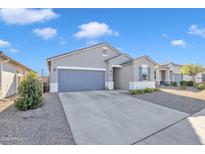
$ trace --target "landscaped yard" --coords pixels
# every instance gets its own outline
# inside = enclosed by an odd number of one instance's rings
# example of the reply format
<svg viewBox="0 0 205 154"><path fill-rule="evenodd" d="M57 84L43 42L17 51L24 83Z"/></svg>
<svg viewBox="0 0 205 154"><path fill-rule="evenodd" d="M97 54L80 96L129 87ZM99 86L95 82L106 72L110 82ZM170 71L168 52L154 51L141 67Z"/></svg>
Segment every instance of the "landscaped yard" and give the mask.
<svg viewBox="0 0 205 154"><path fill-rule="evenodd" d="M161 90L168 93L177 95L182 96L189 97L197 99L200 99L205 101L205 92L204 90L200 91L201 90L196 90L195 88L189 87L185 90L183 90L178 87L172 88L174 87L171 87L167 88L161 88Z"/></svg>
<svg viewBox="0 0 205 154"><path fill-rule="evenodd" d="M0 144L75 144L67 121L60 101L57 94L44 94L43 106L37 109L33 110L23 111L19 111L10 103L6 104L5 102L0 102Z"/></svg>
<svg viewBox="0 0 205 154"><path fill-rule="evenodd" d="M192 114L197 112L204 108L205 108L205 93L204 91L200 91L193 88L189 87L185 90L183 90L178 87L163 87L160 92L149 93L143 94L134 95L134 97L152 102L153 103L164 106L181 111Z"/></svg>
<svg viewBox="0 0 205 154"><path fill-rule="evenodd" d="M128 95L127 91L108 91L96 92L68 93L68 101L64 105L74 104L79 105L76 101L82 102L83 108L78 108L83 110L82 115L86 112L90 114L94 114L94 120L90 117L92 122L100 122L96 115L105 112L114 116L110 123L109 128L117 122L121 123L128 122L135 116L139 119L139 111L144 113L146 120L142 120L141 126L146 125L148 120L152 120L154 114L159 114L158 110L149 109L152 106L156 109L161 106L165 106L164 110L175 109L171 112L176 112L175 110L186 112L182 114L193 114L205 108L205 91L199 91L190 87L185 90L183 90L177 87L163 87L160 92L156 90L150 93L150 89L145 90L149 93L126 96L124 94ZM44 95L43 106L34 110L22 111L18 111L11 102L0 102L0 144L75 144L70 128L71 122L69 125L67 120L59 98L57 93L49 93ZM190 143L186 138L180 140L175 142L180 144L187 143L199 144L198 140ZM162 119L151 124L149 128L155 128L156 125L162 124ZM128 110L132 115L124 117L128 112L126 111L126 114L122 114L122 110ZM87 120L81 120L80 124L90 125ZM143 128L144 132L140 131L146 137L146 133L148 129ZM117 108L118 106L120 113L115 117L114 112L118 111ZM142 127L129 127L134 130L136 131ZM129 124L140 123L140 120L133 120L136 121ZM76 130L80 129L84 132L85 130L78 126ZM118 116L123 116L126 120L124 121ZM163 122L169 122L171 121L165 118ZM78 116L78 114L73 114L68 117L73 116ZM76 109L72 112L80 113ZM110 130L106 128L100 132ZM150 141L151 144L155 144L155 141ZM138 107L133 109L133 105ZM114 128L112 132L117 132ZM165 134L163 139L167 139ZM176 115L170 114L171 117ZM145 103L143 100L149 101ZM189 130L193 129L189 126ZM131 110L136 110L132 112L130 112ZM119 142L117 140L113 143ZM133 97L137 98L136 101ZM103 105L100 108L99 105ZM114 110L111 113L110 110ZM93 133L87 133L91 135ZM164 141L163 143L169 143ZM85 100L89 98L90 100ZM146 105L150 106L146 107ZM171 132L173 132L171 128Z"/></svg>

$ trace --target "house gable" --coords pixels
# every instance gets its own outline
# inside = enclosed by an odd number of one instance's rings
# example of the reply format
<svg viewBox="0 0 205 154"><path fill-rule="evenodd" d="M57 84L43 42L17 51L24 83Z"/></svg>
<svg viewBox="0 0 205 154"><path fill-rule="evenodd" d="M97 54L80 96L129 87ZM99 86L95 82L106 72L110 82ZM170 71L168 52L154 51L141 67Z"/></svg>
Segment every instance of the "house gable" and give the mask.
<svg viewBox="0 0 205 154"><path fill-rule="evenodd" d="M121 53L113 48L107 44L102 44L94 46L85 49L74 52L73 51L70 55L69 53L62 56L53 58L48 61L50 63L48 63L50 75L50 80L51 82L56 83L58 80L58 73L57 68L58 70L59 66L68 67L96 69L100 70L102 69L106 69L107 65L106 60L121 55ZM108 76L108 72L106 72L106 77ZM106 53L105 51L106 49Z"/></svg>
<svg viewBox="0 0 205 154"><path fill-rule="evenodd" d="M96 46L91 48L87 48L87 49L80 52L77 52L70 54L65 55L61 57L56 58L51 60L51 67L54 67L54 65L59 66L64 66L83 67L105 68L106 64L106 62L105 64L106 59L118 56L121 54L117 52L108 46L106 45L99 45L101 46ZM103 52L104 48L106 51L106 53Z"/></svg>
<svg viewBox="0 0 205 154"><path fill-rule="evenodd" d="M50 61L65 57L75 54L77 54L91 50L96 49L94 48L104 47L109 48L109 49L114 51L117 55L119 55L123 54L116 49L110 45L106 43L100 43L102 44L97 44L89 47L83 48L69 52L55 56L48 58L47 57L47 61Z"/></svg>
<svg viewBox="0 0 205 154"><path fill-rule="evenodd" d="M154 65L157 65L157 63L149 57L147 56L142 56L142 57L135 59L134 62L135 63L142 61L146 61L146 60L150 62Z"/></svg>
<svg viewBox="0 0 205 154"><path fill-rule="evenodd" d="M135 60L133 64L134 65L133 69L134 67L134 81L137 82L135 81L140 81L139 72L140 67L145 66L149 67L150 69L150 80L153 81L154 81L154 69L156 65L156 64L153 60L146 56L144 56L140 58L136 60Z"/></svg>

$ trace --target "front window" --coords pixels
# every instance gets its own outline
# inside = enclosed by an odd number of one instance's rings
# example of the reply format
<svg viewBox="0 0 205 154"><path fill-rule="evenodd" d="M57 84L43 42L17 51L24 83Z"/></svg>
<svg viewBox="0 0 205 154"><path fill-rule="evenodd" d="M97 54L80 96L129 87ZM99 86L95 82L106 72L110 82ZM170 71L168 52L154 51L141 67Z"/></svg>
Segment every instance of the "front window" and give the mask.
<svg viewBox="0 0 205 154"><path fill-rule="evenodd" d="M148 80L148 66L142 66L142 80Z"/></svg>
<svg viewBox="0 0 205 154"><path fill-rule="evenodd" d="M107 50L105 49L103 49L103 55L107 55Z"/></svg>
<svg viewBox="0 0 205 154"><path fill-rule="evenodd" d="M102 54L103 56L107 56L107 47L103 47L102 50Z"/></svg>

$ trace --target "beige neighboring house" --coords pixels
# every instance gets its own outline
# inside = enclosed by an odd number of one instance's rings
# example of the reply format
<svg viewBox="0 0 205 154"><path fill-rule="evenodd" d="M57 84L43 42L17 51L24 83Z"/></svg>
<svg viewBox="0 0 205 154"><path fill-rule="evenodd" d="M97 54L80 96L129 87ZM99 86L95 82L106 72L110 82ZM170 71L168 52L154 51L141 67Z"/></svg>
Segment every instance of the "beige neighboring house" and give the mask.
<svg viewBox="0 0 205 154"><path fill-rule="evenodd" d="M32 70L20 63L12 59L6 55L2 52L0 52L0 99L16 94L18 91L17 89L20 82L27 73Z"/></svg>
<svg viewBox="0 0 205 154"><path fill-rule="evenodd" d="M181 69L182 65L176 64L172 62L169 63L161 64L160 64L155 68L156 78L156 85L161 85L163 84L168 85L173 81L177 82L178 86L180 83L180 81L191 81L192 79L192 77L187 75L182 75L181 73ZM199 83L204 82L205 80L205 74L203 73L198 73L196 76L196 82Z"/></svg>
<svg viewBox="0 0 205 154"><path fill-rule="evenodd" d="M155 84L154 71L157 63L147 56L143 56L138 58L131 58L127 53L122 53L115 48L110 45L106 43L102 43L96 45L70 52L55 56L47 59L47 61L49 72L50 92L56 92L79 91L89 90L112 89L136 89L151 88L155 88Z"/></svg>
<svg viewBox="0 0 205 154"><path fill-rule="evenodd" d="M183 65L179 65L172 62L169 63L161 64L160 64L155 68L156 76L156 84L159 85L163 84L168 85L173 81L177 82L178 85L183 79L183 75L181 75L180 70L182 66Z"/></svg>
<svg viewBox="0 0 205 154"><path fill-rule="evenodd" d="M198 83L205 82L205 73L198 73L196 76L196 82ZM187 75L184 75L183 78L183 80L188 81L192 81L192 77Z"/></svg>

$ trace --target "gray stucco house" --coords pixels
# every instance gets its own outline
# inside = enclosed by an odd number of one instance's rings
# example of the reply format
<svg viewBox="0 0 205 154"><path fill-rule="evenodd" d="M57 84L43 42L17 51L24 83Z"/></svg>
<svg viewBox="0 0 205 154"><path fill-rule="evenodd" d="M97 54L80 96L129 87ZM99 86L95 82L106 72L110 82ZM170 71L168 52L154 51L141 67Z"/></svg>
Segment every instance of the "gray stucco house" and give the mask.
<svg viewBox="0 0 205 154"><path fill-rule="evenodd" d="M183 76L180 72L180 70L182 66L183 65L179 65L172 62L168 62L170 63L158 64L159 65L155 68L156 76L156 83L157 85L164 84L170 84L170 82L174 81L178 84L183 80Z"/></svg>
<svg viewBox="0 0 205 154"><path fill-rule="evenodd" d="M174 81L179 85L181 80L187 81L191 81L192 79L192 77L187 75L182 75L180 70L181 70L182 65L176 64L172 62L168 62L170 63L159 64L155 67L156 79L156 85L166 84L169 85L170 83L170 82ZM201 72L196 75L196 82L199 83L204 82L205 80L205 74Z"/></svg>
<svg viewBox="0 0 205 154"><path fill-rule="evenodd" d="M74 51L55 56L47 59L47 61L49 72L50 91L53 92L79 91L88 90L113 89L131 89L154 88L155 86L155 67L159 65L147 56L143 56L135 59L131 57L126 53L122 53L110 45L106 43L102 43L96 45Z"/></svg>
<svg viewBox="0 0 205 154"><path fill-rule="evenodd" d="M18 89L17 89L20 82L27 73L32 70L20 63L4 54L4 53L0 51L0 99L16 94L18 91Z"/></svg>

